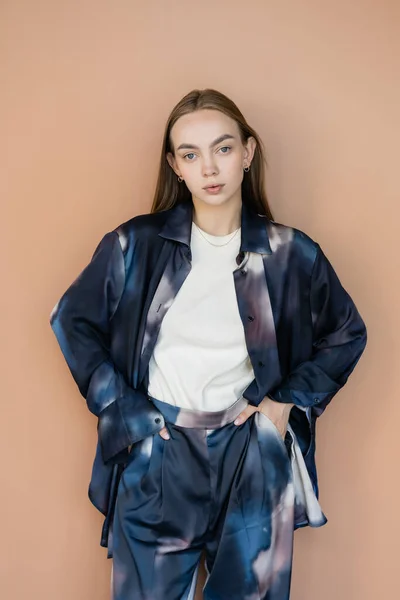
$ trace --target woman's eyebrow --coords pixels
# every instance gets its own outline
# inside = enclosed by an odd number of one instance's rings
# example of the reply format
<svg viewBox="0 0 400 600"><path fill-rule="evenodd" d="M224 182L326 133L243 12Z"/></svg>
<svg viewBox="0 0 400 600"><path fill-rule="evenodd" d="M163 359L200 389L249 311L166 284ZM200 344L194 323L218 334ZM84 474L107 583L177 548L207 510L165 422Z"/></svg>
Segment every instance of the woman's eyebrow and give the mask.
<svg viewBox="0 0 400 600"><path fill-rule="evenodd" d="M227 139L233 139L234 141L235 137L232 135L227 133L220 136L211 143L209 147L211 148L221 142ZM183 143L184 144L180 144L177 150L184 149L199 149L199 147L193 144L189 144Z"/></svg>

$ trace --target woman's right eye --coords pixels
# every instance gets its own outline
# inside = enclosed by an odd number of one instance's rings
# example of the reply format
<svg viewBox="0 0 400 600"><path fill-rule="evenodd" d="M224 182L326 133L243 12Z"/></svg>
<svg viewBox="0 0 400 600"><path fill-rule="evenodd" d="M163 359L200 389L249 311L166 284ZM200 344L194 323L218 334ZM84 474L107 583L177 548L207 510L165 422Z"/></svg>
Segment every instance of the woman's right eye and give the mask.
<svg viewBox="0 0 400 600"><path fill-rule="evenodd" d="M189 153L185 155L184 155L183 159L184 157L184 159L191 155L194 156L194 153ZM189 160L190 162L190 159Z"/></svg>

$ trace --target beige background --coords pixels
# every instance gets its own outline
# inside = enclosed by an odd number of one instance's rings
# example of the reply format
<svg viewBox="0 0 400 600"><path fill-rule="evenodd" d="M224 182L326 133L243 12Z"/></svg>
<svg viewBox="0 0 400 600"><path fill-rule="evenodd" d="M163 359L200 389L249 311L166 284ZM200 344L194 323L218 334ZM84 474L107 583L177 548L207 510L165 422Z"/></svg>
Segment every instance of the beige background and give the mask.
<svg viewBox="0 0 400 600"><path fill-rule="evenodd" d="M86 496L95 447L96 423L70 376L48 322L50 311L64 290L86 264L102 235L127 218L150 209L163 128L171 107L193 87L214 87L231 96L261 135L269 152L268 191L276 220L304 229L322 245L367 323L370 343L352 377L319 421L317 451L322 505L330 522L323 528L296 531L292 600L373 600L397 596L399 520L398 509L399 332L398 184L400 8L397 0L209 1L4 0L0 3L1 101L1 233L2 447L2 526L0 596L8 600L107 600L111 563L99 545L101 518Z"/></svg>

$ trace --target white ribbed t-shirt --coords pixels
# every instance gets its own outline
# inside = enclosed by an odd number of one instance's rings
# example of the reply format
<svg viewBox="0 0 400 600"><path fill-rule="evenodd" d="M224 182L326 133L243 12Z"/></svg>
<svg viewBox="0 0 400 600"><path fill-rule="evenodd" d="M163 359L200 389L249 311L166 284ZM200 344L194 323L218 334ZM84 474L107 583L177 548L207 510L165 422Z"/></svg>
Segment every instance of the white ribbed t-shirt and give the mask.
<svg viewBox="0 0 400 600"><path fill-rule="evenodd" d="M233 271L237 268L236 257L240 250L241 228L227 245L234 232L224 236L213 236L201 230L192 222L191 238L192 268L163 319L156 344L149 363L149 395L175 406L206 411L217 411L226 409L239 399L245 389L254 378L254 374L247 350L243 326L239 313L234 284ZM207 240L218 245L213 247Z"/></svg>

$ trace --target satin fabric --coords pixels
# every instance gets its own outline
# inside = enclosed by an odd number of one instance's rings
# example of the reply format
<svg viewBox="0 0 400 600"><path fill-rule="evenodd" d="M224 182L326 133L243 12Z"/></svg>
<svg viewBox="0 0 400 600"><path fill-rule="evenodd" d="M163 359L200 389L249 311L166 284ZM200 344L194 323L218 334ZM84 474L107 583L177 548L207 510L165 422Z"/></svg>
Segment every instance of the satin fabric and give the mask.
<svg viewBox="0 0 400 600"><path fill-rule="evenodd" d="M152 398L164 417L171 439L165 440L155 433L134 445L119 484L114 520L112 600L186 600L193 598L199 560L204 548L208 575L203 594L204 600L287 600L289 596L292 566L295 492L289 458L290 450L268 417L257 411L243 425L236 427L232 422L242 409L238 404L235 414L222 411L216 415L188 409L182 417L178 408Z"/></svg>
<svg viewBox="0 0 400 600"><path fill-rule="evenodd" d="M148 366L162 321L191 268L190 238L193 209L192 201L185 201L163 212L136 216L107 233L100 241L89 263L64 293L51 312L50 322L68 366L89 409L98 418L98 441L89 489L90 500L105 516L100 543L109 547L108 557L112 556L110 537L118 484L125 467L130 446L159 431L166 424L163 415L147 398ZM244 197L241 214L241 245L233 275L239 311L255 376L242 395L250 404L258 405L266 395L279 402L296 404L291 411L289 423L296 437L297 473L303 460L315 497L320 497L315 459L316 422L337 392L342 388L359 360L367 341L366 327L354 303L319 244L302 231L270 220L254 212ZM294 528L312 525L306 510L297 510ZM298 497L298 505L304 505L304 499Z"/></svg>

